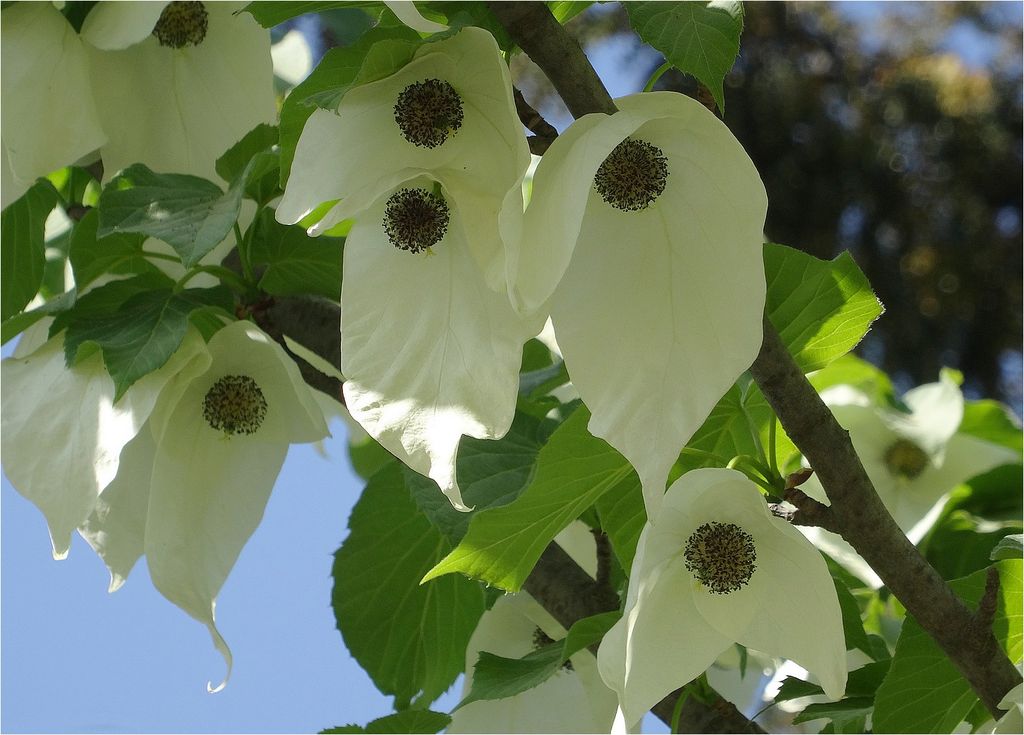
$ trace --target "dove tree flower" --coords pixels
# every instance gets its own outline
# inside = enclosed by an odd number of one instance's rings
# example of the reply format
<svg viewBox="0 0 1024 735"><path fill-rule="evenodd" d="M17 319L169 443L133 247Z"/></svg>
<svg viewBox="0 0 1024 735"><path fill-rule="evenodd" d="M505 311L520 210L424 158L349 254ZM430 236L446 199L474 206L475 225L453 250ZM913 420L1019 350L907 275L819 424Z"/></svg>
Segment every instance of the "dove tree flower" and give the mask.
<svg viewBox="0 0 1024 735"><path fill-rule="evenodd" d="M822 393L822 398L842 426L849 431L851 440L880 498L896 522L912 542L918 543L934 524L952 490L971 478L1002 465L1021 461L1020 454L1010 449L957 431L963 419L964 400L958 384L944 371L938 382L917 386L901 398L909 413L885 406L874 405L867 395L848 385L833 386ZM862 558L838 535L813 527L800 528L817 545L875 587L883 584ZM827 504L828 498L815 475L800 487L809 495Z"/></svg>
<svg viewBox="0 0 1024 735"><path fill-rule="evenodd" d="M608 732L617 707L615 694L601 681L594 658L588 651L581 651L570 658L558 673L534 688L505 699L475 701L457 710L447 733L579 733ZM564 637L566 632L543 608L525 592L500 598L481 618L466 650L466 671L463 692L468 695L473 683L473 667L481 650L508 658L520 658L534 650Z"/></svg>
<svg viewBox="0 0 1024 735"><path fill-rule="evenodd" d="M73 163L98 148L107 141L91 91L87 66L87 49L64 16L50 3L17 3L3 9L0 27L0 69L4 98L0 123L3 131L2 152L2 207L20 197L36 178Z"/></svg>
<svg viewBox="0 0 1024 735"><path fill-rule="evenodd" d="M735 470L701 469L685 474L670 487L659 510L643 527L631 573L623 618L604 636L597 659L603 680L617 692L625 724L633 724L668 693L694 679L734 642L768 654L789 658L817 675L828 697L838 700L844 692L846 679L845 644L838 597L823 558L809 542L787 522L770 514L763 497L754 484Z"/></svg>
<svg viewBox="0 0 1024 735"><path fill-rule="evenodd" d="M529 314L549 300L552 321L570 376L593 415L588 428L628 457L641 478L649 517L655 517L671 465L723 393L752 362L761 344L765 285L761 253L767 194L751 161L725 125L699 103L680 94L658 92L620 98L615 115L592 114L580 118L551 144L537 170L521 238L514 240L507 261L510 293L518 308Z"/></svg>
<svg viewBox="0 0 1024 735"><path fill-rule="evenodd" d="M190 335L164 366L140 379L114 404L115 387L98 352L67 369L61 334L41 344L35 338L48 324L42 323L23 336L13 357L0 362L1 382L10 387L0 395L0 443L4 470L13 487L42 511L48 523L54 559L63 559L68 555L72 532L85 522L103 489L112 481L118 472L121 450L139 433L168 383L181 372L191 376L206 369L210 359L199 335ZM44 454L37 449L41 437L45 437L49 448Z"/></svg>
<svg viewBox="0 0 1024 735"><path fill-rule="evenodd" d="M456 710L446 731L450 733L572 733L605 732L609 730L616 710L616 695L601 681L593 655L585 650L574 655L558 673L538 686L513 696L497 700L478 700ZM484 651L507 658L519 658L566 635L565 629L526 592L503 596L481 618L466 649L466 670L462 695L468 695L473 688L473 670L480 652ZM576 521L555 537L557 542L592 578L596 573L597 561L593 536L586 524Z"/></svg>
<svg viewBox="0 0 1024 735"><path fill-rule="evenodd" d="M192 331L166 366L135 383L116 405L111 403L114 387L97 354L69 371L65 369L59 336L25 358L4 361L4 380L19 380L20 391L4 391L3 419L4 467L13 485L47 514L56 556L65 556L74 526L103 559L111 573L110 591L122 586L136 561L145 554L152 582L165 597L206 626L231 672L231 652L215 626L215 598L243 547L259 523L290 443L316 441L328 435L322 412L291 358L271 339L251 323L239 321L220 329L206 344ZM39 456L30 446L41 436L52 437L57 455Z"/></svg>
<svg viewBox="0 0 1024 735"><path fill-rule="evenodd" d="M245 3L177 1L173 2L105 2L97 4L86 17L81 33L88 46L88 65L92 91L107 141L101 148L105 178L131 163L140 162L159 172L187 173L216 180L215 160L259 123L273 124L276 118L270 35L247 13L235 14Z"/></svg>
<svg viewBox="0 0 1024 735"><path fill-rule="evenodd" d="M540 329L543 319L520 317L509 303L504 282L504 247L498 219L522 215L522 181L530 161L527 145L513 106L509 75L493 37L481 29L465 28L453 37L420 47L411 61L394 75L347 92L336 113L318 109L307 122L297 147L292 174L277 213L278 220L292 225L325 201L340 200L309 232L315 236L348 217L357 219L346 241L341 302L342 366L346 404L352 415L373 437L412 468L434 479L456 508L465 509L455 475L455 457L461 435L492 439L506 434L514 414L522 345Z"/></svg>

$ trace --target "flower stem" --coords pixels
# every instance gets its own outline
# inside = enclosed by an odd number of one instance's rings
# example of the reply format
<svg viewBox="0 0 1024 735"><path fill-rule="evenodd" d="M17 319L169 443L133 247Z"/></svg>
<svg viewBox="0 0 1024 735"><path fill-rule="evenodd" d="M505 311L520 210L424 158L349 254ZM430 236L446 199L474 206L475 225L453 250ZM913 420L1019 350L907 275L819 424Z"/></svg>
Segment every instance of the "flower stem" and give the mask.
<svg viewBox="0 0 1024 735"><path fill-rule="evenodd" d="M177 256L149 251L142 250L141 255L146 258L157 260L162 260L174 262L180 262L180 260Z"/></svg>
<svg viewBox="0 0 1024 735"><path fill-rule="evenodd" d="M651 76L643 88L643 92L650 92L661 76L673 66L671 63L667 61L659 67Z"/></svg>

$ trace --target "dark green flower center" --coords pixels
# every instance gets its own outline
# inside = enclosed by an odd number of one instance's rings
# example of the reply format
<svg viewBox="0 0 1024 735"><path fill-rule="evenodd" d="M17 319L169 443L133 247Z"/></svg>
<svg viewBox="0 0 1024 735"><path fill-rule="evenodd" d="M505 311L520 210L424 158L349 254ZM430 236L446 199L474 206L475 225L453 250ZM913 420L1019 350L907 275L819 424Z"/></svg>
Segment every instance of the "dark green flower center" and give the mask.
<svg viewBox="0 0 1024 735"><path fill-rule="evenodd" d="M382 224L389 241L398 249L414 253L422 252L439 242L446 233L450 218L449 208L443 196L421 188L406 188L396 192L387 200Z"/></svg>
<svg viewBox="0 0 1024 735"><path fill-rule="evenodd" d="M407 86L399 95L394 108L394 118L406 140L419 147L434 148L442 144L461 127L464 115L462 99L449 82L436 79L428 79Z"/></svg>
<svg viewBox="0 0 1024 735"><path fill-rule="evenodd" d="M736 591L747 584L756 568L756 550L752 536L738 526L730 523L710 522L699 526L687 540L684 550L684 562L686 567L703 586L713 593L724 594Z"/></svg>
<svg viewBox="0 0 1024 735"><path fill-rule="evenodd" d="M533 636L533 644L535 651L549 645L556 642L551 638L539 627L536 627ZM562 669L568 671L573 671L572 661L567 659L562 665Z"/></svg>
<svg viewBox="0 0 1024 735"><path fill-rule="evenodd" d="M254 434L261 426L266 416L267 404L262 391L254 379L248 376L234 375L226 375L218 380L211 386L203 400L203 415L208 424L215 430L222 431L226 434Z"/></svg>
<svg viewBox="0 0 1024 735"><path fill-rule="evenodd" d="M668 175L667 159L660 148L644 141L627 138L617 145L602 163L595 176L594 186L605 202L622 211L638 211L651 205L664 191Z"/></svg>
<svg viewBox="0 0 1024 735"><path fill-rule="evenodd" d="M918 445L906 439L900 438L885 451L885 464L892 475L908 480L912 480L918 477L924 470L928 463L928 456Z"/></svg>
<svg viewBox="0 0 1024 735"><path fill-rule="evenodd" d="M178 49L190 45L197 46L204 40L208 27L208 14L203 2L189 1L175 1L169 3L162 12L152 32L161 45Z"/></svg>

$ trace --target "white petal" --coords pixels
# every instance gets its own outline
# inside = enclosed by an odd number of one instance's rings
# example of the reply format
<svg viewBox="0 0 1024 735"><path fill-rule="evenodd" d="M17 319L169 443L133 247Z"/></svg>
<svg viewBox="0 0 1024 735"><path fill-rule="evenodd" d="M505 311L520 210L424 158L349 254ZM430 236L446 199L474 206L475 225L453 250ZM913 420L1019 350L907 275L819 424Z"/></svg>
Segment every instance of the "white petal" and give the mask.
<svg viewBox="0 0 1024 735"><path fill-rule="evenodd" d="M196 381L186 390L169 420L158 445L153 466L150 501L145 531L145 554L153 583L166 598L206 625L217 649L224 657L228 668L221 688L230 676L232 659L229 649L215 626L214 600L242 549L261 520L268 499L288 449L287 442L264 441L242 436L227 437L206 425L199 408L204 392L200 381Z"/></svg>
<svg viewBox="0 0 1024 735"><path fill-rule="evenodd" d="M621 706L627 723L637 723L646 712L670 692L694 679L708 667L732 642L707 624L694 605L691 578L681 561L663 563L660 567L630 581L630 586L637 585L636 603L604 638L599 649L598 666L605 683L619 693Z"/></svg>
<svg viewBox="0 0 1024 735"><path fill-rule="evenodd" d="M962 421L963 413L963 397L959 387L948 374L943 373L939 382L919 386L907 392L903 397L903 401L912 412L909 416L895 411L882 411L881 416L894 431L912 441L932 456L934 465L941 463L946 444L954 434Z"/></svg>
<svg viewBox="0 0 1024 735"><path fill-rule="evenodd" d="M347 378L344 387L346 403L354 418L386 448L416 470L433 478L457 508L465 509L455 477L455 455L461 434L487 439L503 436L510 425L515 409L522 344L541 326L517 316L505 296L488 288L467 243L468 237L487 238L488 232L468 232L463 225L461 204L448 197L452 215L446 236L427 253L414 254L396 249L388 240L382 225L384 198L359 219L346 240L342 302L342 372Z"/></svg>
<svg viewBox="0 0 1024 735"><path fill-rule="evenodd" d="M765 510L766 522L759 527L746 529L753 535L757 549L757 567L748 587L738 593L726 595L719 605L707 605L713 596L702 590L695 594L697 604L710 624L745 646L790 659L817 675L828 696L834 700L841 698L845 689L846 677L845 641L840 610L834 584L821 555L799 532L783 520L770 518ZM732 628L734 619L722 613L724 603L733 602L742 608L744 601L739 594L748 590L756 608L743 628Z"/></svg>
<svg viewBox="0 0 1024 735"><path fill-rule="evenodd" d="M123 585L134 565L144 552L145 529L149 504L151 479L156 447L149 427L145 426L122 450L117 475L102 491L85 523L79 529L80 534L101 557L109 569L111 577L109 591L114 592Z"/></svg>
<svg viewBox="0 0 1024 735"><path fill-rule="evenodd" d="M429 20L422 15L411 0L385 0L384 4L394 13L403 24L417 31L424 33L435 33L447 30L448 26Z"/></svg>
<svg viewBox="0 0 1024 735"><path fill-rule="evenodd" d="M20 3L4 9L0 37L3 102L0 118L3 132L3 143L12 175L23 183L29 183L38 177L74 162L102 145L106 139L91 92L85 48L71 26L50 3ZM12 191L4 195L4 204L13 201Z"/></svg>
<svg viewBox="0 0 1024 735"><path fill-rule="evenodd" d="M199 398L182 397L181 401L191 401L193 410L199 415L203 399L210 387L226 375L241 375L253 378L264 395L268 408L264 422L253 436L261 441L279 442L284 444L312 442L324 438L328 433L323 414L311 390L302 379L297 366L279 345L252 323L245 321L236 321L219 330L210 340L208 348L212 363L207 371L183 389ZM153 429L157 442L161 443L172 413L177 410L179 399L162 396L153 418Z"/></svg>
<svg viewBox="0 0 1024 735"><path fill-rule="evenodd" d="M955 434L945 447L944 463L937 467L928 467L914 480L896 487L891 500L887 500L887 506L896 521L906 532L911 541L915 543L920 541L938 518L951 491L963 482L1002 465L1020 462L1020 455L1009 448L994 444L969 435Z"/></svg>
<svg viewBox="0 0 1024 735"><path fill-rule="evenodd" d="M99 50L118 50L126 48L150 37L155 26L168 2L158 0L153 2L116 2L98 3L90 10L81 27L81 37Z"/></svg>
<svg viewBox="0 0 1024 735"><path fill-rule="evenodd" d="M639 128L635 137L656 143L668 157L670 171L665 191L653 205L639 212L622 212L606 204L596 192L591 192L573 259L552 299L551 315L570 375L593 415L588 428L624 454L640 474L649 515L655 515L668 473L680 450L739 374L751 364L761 345L765 285L760 253L765 201L764 189L747 155L727 130L705 110L715 124L686 127L685 120L655 120Z"/></svg>
<svg viewBox="0 0 1024 735"><path fill-rule="evenodd" d="M23 195L31 185L32 181L18 178L11 168L6 145L0 139L0 209L4 209Z"/></svg>
<svg viewBox="0 0 1024 735"><path fill-rule="evenodd" d="M308 76L313 66L312 52L304 35L296 29L291 29L271 48L274 74L291 85L297 85Z"/></svg>
<svg viewBox="0 0 1024 735"><path fill-rule="evenodd" d="M533 182L532 195L523 226L522 238L506 238L509 244L508 266L511 298L520 311L528 312L538 309L550 297L570 262L588 203L594 177L600 165L614 147L646 121L643 117L626 113L611 116L595 113L579 118L551 144L537 167Z"/></svg>
<svg viewBox="0 0 1024 735"><path fill-rule="evenodd" d="M279 221L292 225L323 202L348 197L364 189L363 201L368 205L397 183L391 177L405 169L428 170L445 183L488 194L500 203L512 188L520 186L529 162L528 148L512 101L509 71L491 34L477 28L464 28L452 38L421 46L412 62L388 78L353 89L343 99L337 114L317 110L307 122L297 146L291 176L276 215ZM418 147L404 139L394 119L395 100L408 85L431 78L449 81L462 97L464 109L463 125L444 144L432 149Z"/></svg>
<svg viewBox="0 0 1024 735"><path fill-rule="evenodd" d="M5 471L13 486L46 514L55 559L67 556L72 531L86 520L100 492L116 476L121 449L135 436L151 412L165 384L180 371L204 366L209 359L199 335L188 333L181 347L163 367L137 381L115 405L113 401L114 385L103 366L101 355L97 352L70 370L64 366L63 337L56 337L26 357L2 361L3 382L9 387L2 394L2 451ZM39 451L40 437L46 437L47 451Z"/></svg>
<svg viewBox="0 0 1024 735"><path fill-rule="evenodd" d="M573 671L562 670L539 686L508 698L475 702L456 711L447 733L479 732L484 733L514 732L519 733L579 733L608 731L616 703L615 695L599 680L593 655L582 651L572 658ZM559 639L566 633L534 600L524 593L502 597L480 620L466 650L466 674L463 690L464 695L471 692L474 668L481 650L508 658L519 658L533 651L533 636L539 626L551 638Z"/></svg>
<svg viewBox="0 0 1024 735"><path fill-rule="evenodd" d="M102 150L105 179L131 163L141 162L158 172L188 173L217 181L214 165L217 158L259 123L273 123L276 117L269 32L259 26L249 14L232 15L233 3L208 3L208 34L200 45L176 49L162 47L153 36L122 51L90 50L89 57L93 81L93 89L110 142Z"/></svg>

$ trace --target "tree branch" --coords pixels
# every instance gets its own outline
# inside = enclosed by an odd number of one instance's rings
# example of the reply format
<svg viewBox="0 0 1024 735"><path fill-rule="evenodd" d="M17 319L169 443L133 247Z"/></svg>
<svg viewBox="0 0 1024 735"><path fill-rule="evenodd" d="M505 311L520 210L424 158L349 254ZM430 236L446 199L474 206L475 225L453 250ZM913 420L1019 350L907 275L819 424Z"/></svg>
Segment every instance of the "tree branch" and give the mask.
<svg viewBox="0 0 1024 735"><path fill-rule="evenodd" d="M795 363L772 324L765 319L763 346L750 371L788 434L818 474L831 502L831 513L841 534L862 555L884 582L952 660L994 717L1001 714L998 704L1002 697L1022 680L988 628L981 631L979 621L907 539L879 499L846 434ZM489 7L515 41L545 73L576 118L592 112L615 113L615 105L581 49L542 3L488 2Z"/></svg>

